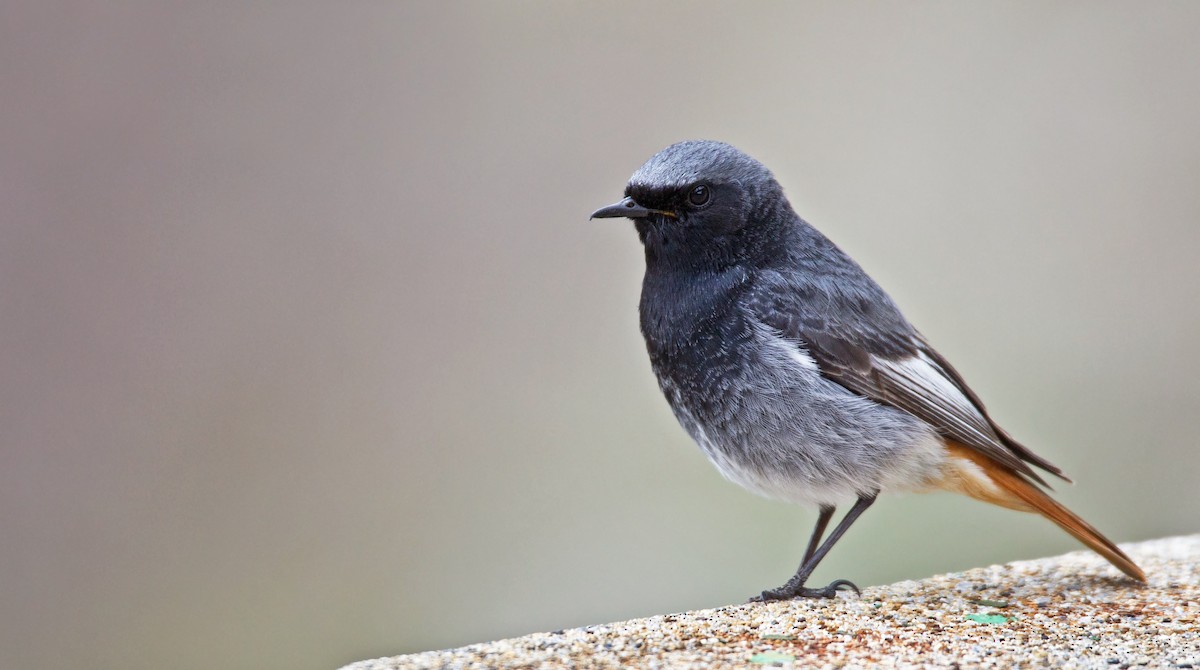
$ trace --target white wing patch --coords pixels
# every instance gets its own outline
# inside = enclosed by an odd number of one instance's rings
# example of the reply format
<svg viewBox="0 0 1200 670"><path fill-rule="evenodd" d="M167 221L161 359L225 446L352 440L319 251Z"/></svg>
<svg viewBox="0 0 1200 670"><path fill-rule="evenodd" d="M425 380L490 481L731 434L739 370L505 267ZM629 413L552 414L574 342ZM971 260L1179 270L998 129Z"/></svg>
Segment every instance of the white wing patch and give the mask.
<svg viewBox="0 0 1200 670"><path fill-rule="evenodd" d="M785 337L770 327L755 319L752 322L760 335L760 341L781 355L786 360L793 362L803 369L814 371L819 371L819 366L810 353L802 348L798 343Z"/></svg>
<svg viewBox="0 0 1200 670"><path fill-rule="evenodd" d="M896 361L872 356L872 364L913 396L921 401L926 408L936 414L948 424L977 437L985 443L997 443L997 438L986 420L967 396L942 372L940 367L922 351L915 356Z"/></svg>

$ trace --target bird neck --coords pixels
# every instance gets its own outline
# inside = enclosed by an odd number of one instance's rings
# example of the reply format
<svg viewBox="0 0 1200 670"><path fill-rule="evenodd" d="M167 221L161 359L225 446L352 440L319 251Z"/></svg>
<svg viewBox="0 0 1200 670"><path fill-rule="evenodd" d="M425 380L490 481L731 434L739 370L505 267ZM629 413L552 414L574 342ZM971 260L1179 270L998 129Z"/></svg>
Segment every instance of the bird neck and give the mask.
<svg viewBox="0 0 1200 670"><path fill-rule="evenodd" d="M788 240L797 233L795 228L801 221L792 213L790 216L755 219L735 230L715 232L699 228L684 228L672 221L639 221L637 225L639 236L644 246L647 276L654 274L693 276L725 273L740 268L758 268L769 267L787 256Z"/></svg>
<svg viewBox="0 0 1200 670"><path fill-rule="evenodd" d="M639 311L642 331L652 355L659 351L672 350L684 345L705 329L708 322L724 313L733 306L735 297L750 283L751 271L746 266L733 265L720 270L698 270L667 264L648 266L644 277Z"/></svg>

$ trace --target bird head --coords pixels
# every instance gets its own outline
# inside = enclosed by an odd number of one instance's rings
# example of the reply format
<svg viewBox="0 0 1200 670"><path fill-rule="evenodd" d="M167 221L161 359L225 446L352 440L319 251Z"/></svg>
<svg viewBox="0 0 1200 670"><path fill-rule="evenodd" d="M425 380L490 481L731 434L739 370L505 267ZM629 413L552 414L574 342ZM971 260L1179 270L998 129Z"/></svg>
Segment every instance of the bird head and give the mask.
<svg viewBox="0 0 1200 670"><path fill-rule="evenodd" d="M634 221L639 237L646 248L647 262L692 265L728 265L765 251L764 243L772 236L759 234L781 223L780 209L791 212L779 184L763 165L730 145L712 141L686 141L669 146L653 156L631 176L622 201L595 211L591 218L628 218Z"/></svg>

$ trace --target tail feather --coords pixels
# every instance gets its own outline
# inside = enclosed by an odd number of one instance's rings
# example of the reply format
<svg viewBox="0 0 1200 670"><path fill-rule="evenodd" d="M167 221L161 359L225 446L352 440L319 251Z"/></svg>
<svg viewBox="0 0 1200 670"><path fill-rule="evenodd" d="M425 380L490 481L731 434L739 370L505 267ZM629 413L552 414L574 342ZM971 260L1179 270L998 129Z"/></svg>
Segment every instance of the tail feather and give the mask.
<svg viewBox="0 0 1200 670"><path fill-rule="evenodd" d="M985 501L1011 508L1036 512L1050 520L1104 558L1128 576L1140 582L1146 583L1146 575L1120 548L1088 523L1052 498L1034 484L975 450L948 440L947 446L952 456L970 461L984 473L995 487L989 487L979 483L965 484L972 478L960 471L946 481L954 490Z"/></svg>

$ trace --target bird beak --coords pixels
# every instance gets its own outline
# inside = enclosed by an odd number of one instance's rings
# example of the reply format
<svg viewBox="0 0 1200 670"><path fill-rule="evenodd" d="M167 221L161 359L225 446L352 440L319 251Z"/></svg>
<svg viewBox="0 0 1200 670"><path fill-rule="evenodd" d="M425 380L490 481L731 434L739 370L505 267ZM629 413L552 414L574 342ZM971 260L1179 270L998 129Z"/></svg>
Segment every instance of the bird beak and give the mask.
<svg viewBox="0 0 1200 670"><path fill-rule="evenodd" d="M672 218L676 218L674 213L661 210L654 210L643 207L630 197L626 197L622 201L599 209L591 214L590 219L599 218L645 218L655 213L664 215Z"/></svg>

